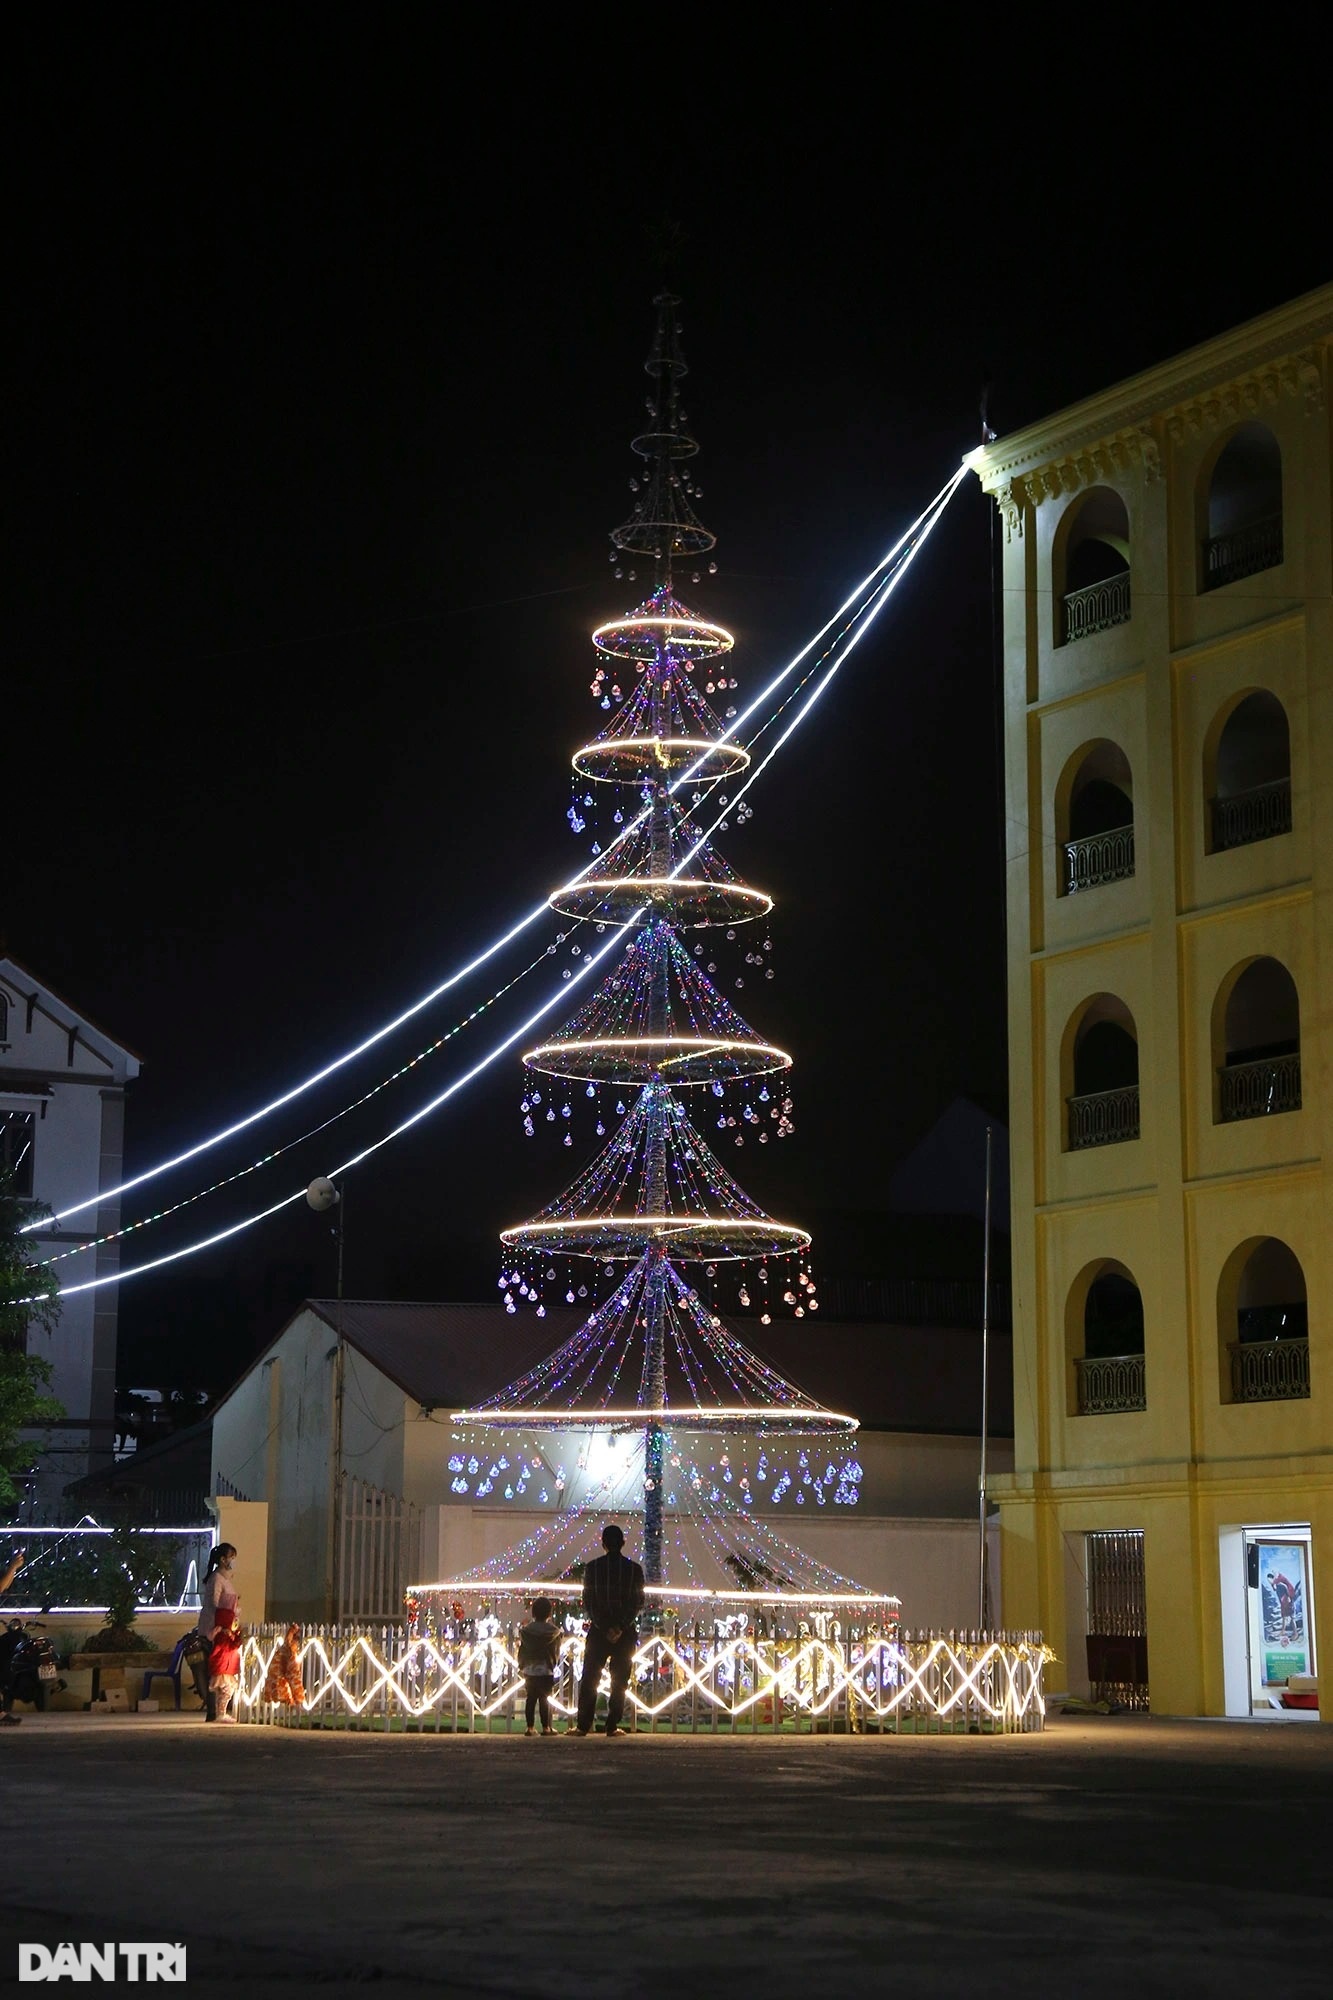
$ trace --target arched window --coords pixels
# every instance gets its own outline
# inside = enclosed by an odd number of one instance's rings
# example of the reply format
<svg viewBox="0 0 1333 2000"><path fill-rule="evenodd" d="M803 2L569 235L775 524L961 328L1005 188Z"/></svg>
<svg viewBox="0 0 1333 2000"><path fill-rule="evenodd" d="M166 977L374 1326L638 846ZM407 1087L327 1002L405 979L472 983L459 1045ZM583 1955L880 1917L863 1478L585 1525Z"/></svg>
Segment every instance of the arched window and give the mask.
<svg viewBox="0 0 1333 2000"><path fill-rule="evenodd" d="M1088 1415L1145 1409L1144 1318L1141 1295L1132 1274L1122 1263L1107 1259L1087 1267L1071 1291L1069 1303L1074 1348L1077 1414Z"/></svg>
<svg viewBox="0 0 1333 2000"><path fill-rule="evenodd" d="M1285 1242L1272 1236L1248 1239L1230 1256L1220 1278L1218 1296L1219 1332L1224 1345L1225 1376L1234 1402L1285 1400L1309 1396L1308 1306L1305 1279L1299 1259Z"/></svg>
<svg viewBox="0 0 1333 2000"><path fill-rule="evenodd" d="M1217 454L1209 475L1202 552L1202 587L1206 592L1279 565L1283 559L1282 482L1281 451L1274 434L1263 424L1249 421L1235 430Z"/></svg>
<svg viewBox="0 0 1333 2000"><path fill-rule="evenodd" d="M1214 1049L1218 1081L1217 1122L1229 1122L1297 1110L1301 1108L1300 1026L1298 992L1290 972L1276 959L1260 956L1236 971L1223 983L1214 1006Z"/></svg>
<svg viewBox="0 0 1333 2000"><path fill-rule="evenodd" d="M1072 1151L1128 1141L1139 1138L1139 1056L1135 1024L1129 1009L1115 995L1100 993L1088 1000L1070 1023L1067 1072L1068 1150Z"/></svg>
<svg viewBox="0 0 1333 2000"><path fill-rule="evenodd" d="M1131 770L1122 749L1111 741L1102 738L1084 746L1067 765L1056 792L1057 835L1062 851L1061 891L1067 896L1134 875L1134 819Z"/></svg>
<svg viewBox="0 0 1333 2000"><path fill-rule="evenodd" d="M1060 646L1127 621L1131 615L1129 522L1121 495L1106 487L1094 487L1071 505L1056 530L1053 554L1057 623L1055 643Z"/></svg>
<svg viewBox="0 0 1333 2000"><path fill-rule="evenodd" d="M1290 733L1286 713L1280 701L1267 690L1255 690L1237 697L1213 724L1205 751L1205 783L1211 783L1211 851L1224 851L1291 831Z"/></svg>

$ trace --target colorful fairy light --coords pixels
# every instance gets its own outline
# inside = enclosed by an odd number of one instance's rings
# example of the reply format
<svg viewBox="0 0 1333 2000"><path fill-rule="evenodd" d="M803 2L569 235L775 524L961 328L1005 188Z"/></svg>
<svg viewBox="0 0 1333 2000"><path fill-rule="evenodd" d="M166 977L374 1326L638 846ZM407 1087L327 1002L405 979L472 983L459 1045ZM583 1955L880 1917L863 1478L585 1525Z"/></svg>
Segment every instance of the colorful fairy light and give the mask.
<svg viewBox="0 0 1333 2000"><path fill-rule="evenodd" d="M461 1428L483 1421L512 1428L568 1430L593 1418L600 1424L641 1427L652 1422L671 1428L684 1426L692 1430L716 1429L734 1431L739 1423L751 1426L762 1423L766 1431L778 1423L789 1424L803 1435L835 1430L852 1431L859 1427L859 1419L812 1403L783 1404L779 1410L757 1410L753 1404L697 1406L635 1404L622 1407L600 1407L593 1413L577 1410L535 1410L525 1407L461 1410L451 1420Z"/></svg>

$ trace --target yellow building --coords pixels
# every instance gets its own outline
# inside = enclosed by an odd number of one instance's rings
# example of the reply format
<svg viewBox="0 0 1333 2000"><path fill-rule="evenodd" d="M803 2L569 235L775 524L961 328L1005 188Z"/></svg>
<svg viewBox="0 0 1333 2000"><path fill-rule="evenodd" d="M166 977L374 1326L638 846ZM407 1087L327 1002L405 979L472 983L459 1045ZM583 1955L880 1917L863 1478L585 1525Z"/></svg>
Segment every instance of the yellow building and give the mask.
<svg viewBox="0 0 1333 2000"><path fill-rule="evenodd" d="M971 462L1000 511L1003 570L1016 1471L998 1481L1005 1624L1042 1627L1060 1657L1051 1685L1123 1696L1163 1713L1311 1715L1319 1666L1333 1678L1333 543L1330 524L1333 286L1326 287L976 453Z"/></svg>

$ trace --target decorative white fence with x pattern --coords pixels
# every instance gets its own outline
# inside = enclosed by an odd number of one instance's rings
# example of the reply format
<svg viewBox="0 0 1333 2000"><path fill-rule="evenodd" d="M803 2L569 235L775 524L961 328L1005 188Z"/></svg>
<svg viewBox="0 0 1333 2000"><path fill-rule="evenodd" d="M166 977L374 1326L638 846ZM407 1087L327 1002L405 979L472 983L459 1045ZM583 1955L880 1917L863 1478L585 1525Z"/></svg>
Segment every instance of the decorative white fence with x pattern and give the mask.
<svg viewBox="0 0 1333 2000"><path fill-rule="evenodd" d="M1039 1633L882 1633L871 1628L839 1638L819 1637L806 1627L790 1638L759 1638L752 1629L732 1633L679 1623L644 1638L635 1652L624 1725L637 1730L712 1734L818 1730L1013 1733L1044 1727L1043 1671L1050 1654ZM299 1726L349 1726L460 1731L508 1730L523 1727L524 1682L517 1665L517 1634L513 1626L456 1641L410 1636L400 1627L309 1627L298 1646L305 1696L299 1709L264 1701L269 1666L282 1634L276 1626L255 1629L244 1645L239 1711L244 1720ZM573 1717L582 1662L582 1637L572 1632L562 1643L553 1706L559 1715Z"/></svg>

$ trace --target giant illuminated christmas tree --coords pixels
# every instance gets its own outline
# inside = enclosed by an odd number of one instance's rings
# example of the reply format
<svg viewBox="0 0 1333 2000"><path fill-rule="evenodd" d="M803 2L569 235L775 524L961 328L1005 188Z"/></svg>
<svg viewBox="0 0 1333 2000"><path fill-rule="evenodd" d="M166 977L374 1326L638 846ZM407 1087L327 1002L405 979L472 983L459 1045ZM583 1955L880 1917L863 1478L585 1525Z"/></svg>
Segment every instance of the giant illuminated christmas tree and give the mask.
<svg viewBox="0 0 1333 2000"><path fill-rule="evenodd" d="M604 1146L556 1202L504 1233L506 1306L529 1300L543 1316L552 1283L570 1304L601 1284L608 1292L570 1341L486 1404L455 1419L461 1434L502 1432L518 1440L532 1432L633 1434L645 1573L653 1586L667 1579L667 1522L691 1521L706 1550L734 1575L844 1587L848 1581L781 1542L755 1518L751 1475L703 1474L689 1451L715 1433L761 1441L756 1478L763 1480L766 1441L855 1430L854 1420L820 1407L743 1345L703 1294L724 1265L741 1270L740 1305L779 1299L801 1316L816 1306L804 1229L772 1219L742 1189L701 1135L701 1103L731 1144L765 1143L790 1131L789 1055L760 1036L718 988L701 937L721 930L729 943L759 933L743 964L770 978L769 942L758 927L772 899L738 880L707 837L726 822L728 790L751 762L731 728L730 633L690 610L677 593L677 572L699 573L716 540L696 515L695 453L680 400L684 363L675 297L662 295L649 360L648 426L632 443L641 464L630 517L611 534L615 576L652 583L635 610L597 629L593 695L609 718L601 733L575 753L571 825L582 834L590 818L606 821L590 866L549 900L572 925L556 939L578 959L597 958L600 983L560 1032L526 1054L525 1124L554 1123L571 1146L572 1099L593 1098ZM554 1575L583 1542L569 1517L484 1567L488 1577ZM860 1468L847 1459L821 1476L853 1505ZM707 697L723 697L724 718Z"/></svg>

